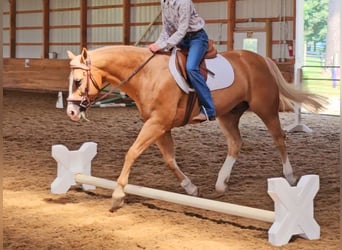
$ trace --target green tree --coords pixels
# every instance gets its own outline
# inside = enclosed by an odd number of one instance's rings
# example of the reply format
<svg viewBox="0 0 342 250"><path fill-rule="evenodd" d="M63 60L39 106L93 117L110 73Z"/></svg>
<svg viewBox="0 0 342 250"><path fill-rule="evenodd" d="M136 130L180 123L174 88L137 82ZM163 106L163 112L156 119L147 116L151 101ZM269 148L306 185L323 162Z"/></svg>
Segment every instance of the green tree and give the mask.
<svg viewBox="0 0 342 250"><path fill-rule="evenodd" d="M326 60L326 65L340 65L339 59L341 38L340 35L341 30L340 27L340 18L341 0L329 0L329 13L328 17L327 36Z"/></svg>
<svg viewBox="0 0 342 250"><path fill-rule="evenodd" d="M328 0L304 0L304 37L306 42L308 43L312 42L315 46L317 42L322 41L326 39L327 31L328 4Z"/></svg>

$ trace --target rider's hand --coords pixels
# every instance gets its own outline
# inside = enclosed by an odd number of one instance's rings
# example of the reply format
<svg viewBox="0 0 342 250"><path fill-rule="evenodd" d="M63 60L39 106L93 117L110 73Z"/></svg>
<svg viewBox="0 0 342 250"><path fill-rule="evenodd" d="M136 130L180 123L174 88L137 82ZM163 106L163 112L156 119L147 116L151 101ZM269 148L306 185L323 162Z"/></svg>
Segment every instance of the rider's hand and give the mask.
<svg viewBox="0 0 342 250"><path fill-rule="evenodd" d="M152 44L151 44L148 46L150 50L154 53L160 50L161 49L158 44L154 43Z"/></svg>

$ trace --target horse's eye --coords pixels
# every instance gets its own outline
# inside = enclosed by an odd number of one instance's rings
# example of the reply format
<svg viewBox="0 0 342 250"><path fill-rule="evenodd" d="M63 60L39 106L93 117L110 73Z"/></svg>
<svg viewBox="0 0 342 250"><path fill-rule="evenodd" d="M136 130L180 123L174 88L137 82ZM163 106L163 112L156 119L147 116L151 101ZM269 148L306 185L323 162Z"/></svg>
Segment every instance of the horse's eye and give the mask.
<svg viewBox="0 0 342 250"><path fill-rule="evenodd" d="M81 86L81 80L74 80L75 87L78 88Z"/></svg>

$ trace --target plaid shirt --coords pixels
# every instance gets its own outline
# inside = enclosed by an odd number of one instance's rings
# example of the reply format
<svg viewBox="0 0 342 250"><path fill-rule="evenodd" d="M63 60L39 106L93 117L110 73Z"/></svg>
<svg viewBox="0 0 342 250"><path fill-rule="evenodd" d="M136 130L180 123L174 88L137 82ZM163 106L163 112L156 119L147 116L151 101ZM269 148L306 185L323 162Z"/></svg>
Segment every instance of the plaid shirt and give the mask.
<svg viewBox="0 0 342 250"><path fill-rule="evenodd" d="M162 16L163 27L160 36L156 42L161 49L169 49L176 46L185 36L187 32L192 32L197 31L203 28L205 24L204 19L199 16L191 0L161 0Z"/></svg>

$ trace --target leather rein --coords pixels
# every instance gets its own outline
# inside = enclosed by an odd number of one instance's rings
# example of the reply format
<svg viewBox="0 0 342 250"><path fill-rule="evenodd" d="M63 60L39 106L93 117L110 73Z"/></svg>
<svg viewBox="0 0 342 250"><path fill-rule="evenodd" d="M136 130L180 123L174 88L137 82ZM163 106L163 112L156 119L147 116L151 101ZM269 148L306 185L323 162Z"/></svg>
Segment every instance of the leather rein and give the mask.
<svg viewBox="0 0 342 250"><path fill-rule="evenodd" d="M127 78L123 80L109 91L105 94L100 97L97 96L104 90L104 89L110 85L112 84L110 83L105 84L101 89L99 85L93 76L91 72L91 61L89 57L86 61L86 64L76 65L75 66L71 65L71 69L78 69L85 70L87 73L87 78L86 83L85 94L83 95L79 105L80 107L80 111L84 111L88 109L90 106L98 101L103 99L112 93L113 93L114 90L119 88L130 80L155 56L155 52L151 56L132 72ZM89 89L90 81L94 87L98 90L98 93L93 100L90 99L89 94ZM71 100L70 100L72 102L76 102Z"/></svg>

